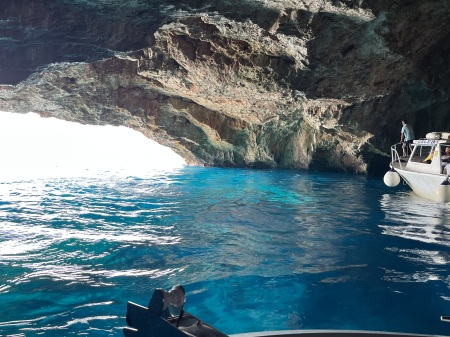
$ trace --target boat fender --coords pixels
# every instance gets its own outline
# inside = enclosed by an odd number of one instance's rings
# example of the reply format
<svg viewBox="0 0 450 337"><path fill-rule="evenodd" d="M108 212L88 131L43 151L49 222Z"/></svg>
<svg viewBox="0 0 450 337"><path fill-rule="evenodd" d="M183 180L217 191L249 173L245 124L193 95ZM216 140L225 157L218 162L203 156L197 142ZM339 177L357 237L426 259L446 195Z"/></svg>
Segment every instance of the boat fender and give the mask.
<svg viewBox="0 0 450 337"><path fill-rule="evenodd" d="M400 176L393 168L387 172L384 176L383 180L386 185L390 187L394 187L398 185L400 182Z"/></svg>
<svg viewBox="0 0 450 337"><path fill-rule="evenodd" d="M436 200L440 202L445 203L450 202L450 183L447 176L447 178L436 188L435 195L436 193Z"/></svg>

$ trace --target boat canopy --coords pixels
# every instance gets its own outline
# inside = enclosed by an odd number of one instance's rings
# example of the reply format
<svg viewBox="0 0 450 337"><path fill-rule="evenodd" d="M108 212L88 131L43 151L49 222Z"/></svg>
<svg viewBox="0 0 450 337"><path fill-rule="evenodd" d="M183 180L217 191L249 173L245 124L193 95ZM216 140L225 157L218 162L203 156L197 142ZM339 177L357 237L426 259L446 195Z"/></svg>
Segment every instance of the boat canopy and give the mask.
<svg viewBox="0 0 450 337"><path fill-rule="evenodd" d="M445 140L450 140L450 132L431 132L426 134L426 139L433 139L440 140L438 139Z"/></svg>

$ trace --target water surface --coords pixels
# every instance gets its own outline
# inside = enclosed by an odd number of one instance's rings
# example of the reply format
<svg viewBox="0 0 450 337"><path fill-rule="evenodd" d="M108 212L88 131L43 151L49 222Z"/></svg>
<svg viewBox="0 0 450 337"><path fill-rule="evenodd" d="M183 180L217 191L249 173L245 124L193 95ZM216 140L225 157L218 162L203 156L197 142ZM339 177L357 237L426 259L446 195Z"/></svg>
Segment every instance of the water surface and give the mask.
<svg viewBox="0 0 450 337"><path fill-rule="evenodd" d="M0 187L0 335L37 336L122 336L127 300L147 306L154 288L168 288L181 283L187 290L186 310L228 334L267 330L298 329L355 329L395 331L449 335L450 323L440 322L440 315L450 315L450 237L449 206L435 203L414 196L407 187L388 189L380 179L342 174L323 174L298 171L267 171L184 167L173 171L143 177L105 174L91 177L63 177L1 181Z"/></svg>

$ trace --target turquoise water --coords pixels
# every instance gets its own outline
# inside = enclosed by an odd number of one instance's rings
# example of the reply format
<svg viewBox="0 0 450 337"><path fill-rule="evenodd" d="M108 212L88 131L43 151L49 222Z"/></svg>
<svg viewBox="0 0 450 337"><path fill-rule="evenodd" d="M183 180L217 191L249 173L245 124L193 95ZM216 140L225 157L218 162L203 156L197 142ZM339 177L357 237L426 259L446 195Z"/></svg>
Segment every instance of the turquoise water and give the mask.
<svg viewBox="0 0 450 337"><path fill-rule="evenodd" d="M33 336L122 336L128 300L147 306L154 288L170 289L175 284L183 284L188 294L185 309L227 334L268 330L297 329L364 329L450 335L450 323L440 322L440 315L450 315L450 207L415 197L407 187L388 189L380 179L340 174L324 174L293 171L267 171L186 167L163 175L144 178L126 177L52 178L0 183L0 335Z"/></svg>

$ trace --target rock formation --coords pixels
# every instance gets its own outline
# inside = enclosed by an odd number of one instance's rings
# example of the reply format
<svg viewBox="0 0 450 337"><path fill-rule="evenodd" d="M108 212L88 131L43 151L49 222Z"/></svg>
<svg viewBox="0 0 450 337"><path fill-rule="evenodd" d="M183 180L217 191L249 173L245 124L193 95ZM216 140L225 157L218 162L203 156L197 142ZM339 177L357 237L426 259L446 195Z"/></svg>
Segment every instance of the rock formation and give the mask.
<svg viewBox="0 0 450 337"><path fill-rule="evenodd" d="M401 118L407 118L419 137L430 131L450 130L449 108L450 68L450 2L446 0L340 0L217 0L213 1L133 0L3 0L0 5L0 84L0 110L19 112L35 111L39 114L87 124L126 125L173 149L192 164L231 167L314 169L367 173L384 173L387 169L389 146L400 139Z"/></svg>

